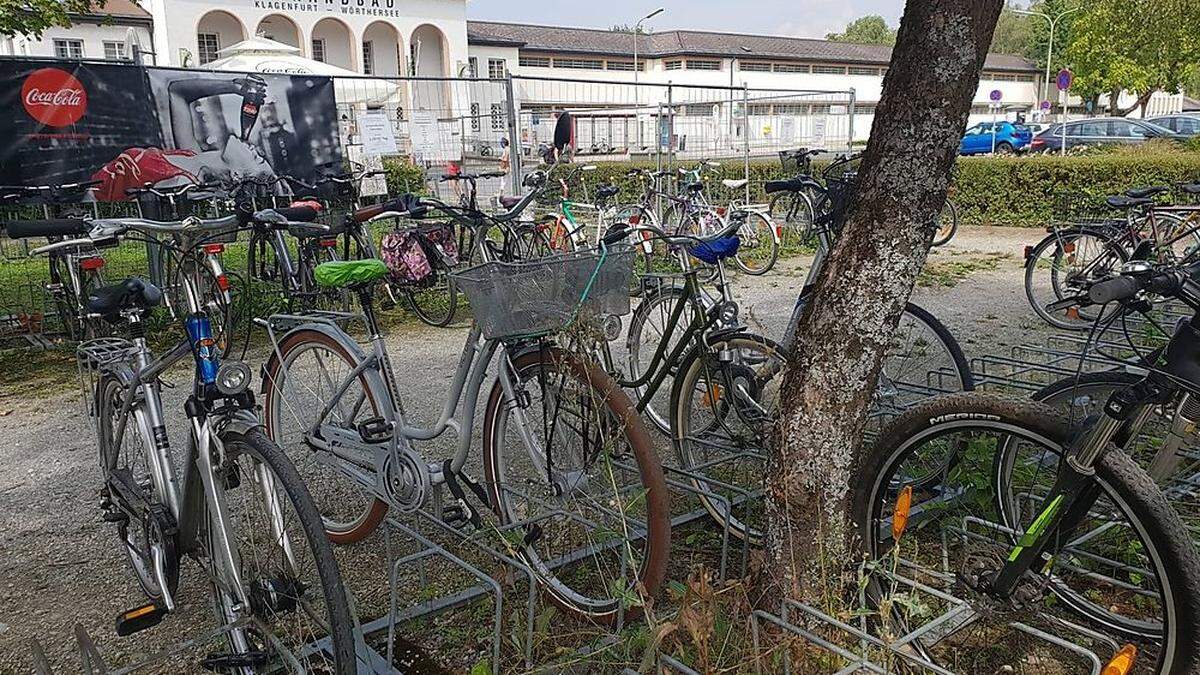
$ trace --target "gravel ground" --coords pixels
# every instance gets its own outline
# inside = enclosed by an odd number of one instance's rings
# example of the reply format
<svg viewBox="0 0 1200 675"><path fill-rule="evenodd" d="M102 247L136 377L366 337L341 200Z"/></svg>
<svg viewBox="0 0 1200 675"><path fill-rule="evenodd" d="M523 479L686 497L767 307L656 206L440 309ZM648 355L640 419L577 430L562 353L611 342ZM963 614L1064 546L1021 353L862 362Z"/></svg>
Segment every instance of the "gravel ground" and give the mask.
<svg viewBox="0 0 1200 675"><path fill-rule="evenodd" d="M165 646L208 622L207 595L192 563L184 562L182 610L162 625L131 638L117 638L112 630L115 614L142 603L140 595L115 544L114 527L101 522L96 504L99 484L92 430L75 389L68 385L55 390L33 391L0 373L0 673L30 671L29 640L37 637L57 672L75 672L78 667L73 629L79 623L96 639L109 662L122 663ZM1003 352L1043 331L1026 302L1022 287L1021 250L1045 235L1039 230L964 227L950 246L932 253L923 284L912 299L940 318L957 337L968 357ZM430 421L439 410L466 332L465 328L436 329L403 323L391 331L392 356L407 390L433 394L408 396L406 404L419 421ZM786 320L809 261L792 258L764 278L741 277L735 280L735 297L764 333L777 336ZM178 411L186 386L167 391L167 411ZM183 444L183 429L173 428L176 446ZM186 382L187 373L181 369L176 380ZM444 446L432 451L445 457Z"/></svg>

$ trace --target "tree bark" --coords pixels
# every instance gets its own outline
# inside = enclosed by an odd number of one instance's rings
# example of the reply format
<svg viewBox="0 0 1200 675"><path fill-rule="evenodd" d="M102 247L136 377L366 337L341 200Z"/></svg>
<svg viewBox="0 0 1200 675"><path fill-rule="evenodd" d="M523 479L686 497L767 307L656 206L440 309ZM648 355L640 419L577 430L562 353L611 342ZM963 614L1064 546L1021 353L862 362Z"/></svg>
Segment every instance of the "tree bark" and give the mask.
<svg viewBox="0 0 1200 675"><path fill-rule="evenodd" d="M959 145L1003 0L909 0L905 9L846 224L823 269L798 324L798 334L782 381L781 411L766 473L767 526L764 599L785 596L813 603L843 592L846 572L858 557L858 540L849 514L852 474L859 462L862 434L887 345L927 255L934 233L933 219L943 206Z"/></svg>

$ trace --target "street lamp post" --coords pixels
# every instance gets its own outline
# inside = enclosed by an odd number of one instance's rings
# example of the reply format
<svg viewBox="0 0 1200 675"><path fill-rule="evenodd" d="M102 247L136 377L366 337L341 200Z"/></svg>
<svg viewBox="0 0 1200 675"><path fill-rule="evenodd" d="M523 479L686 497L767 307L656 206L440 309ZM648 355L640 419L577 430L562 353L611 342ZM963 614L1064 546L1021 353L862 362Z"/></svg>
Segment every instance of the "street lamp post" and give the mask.
<svg viewBox="0 0 1200 675"><path fill-rule="evenodd" d="M638 37L643 23L663 12L666 8L660 7L637 21L633 29L633 61L634 75L635 93L638 80Z"/></svg>
<svg viewBox="0 0 1200 675"><path fill-rule="evenodd" d="M1049 30L1047 54L1045 76L1042 84L1043 88L1042 95L1042 100L1049 100L1049 82L1052 60L1053 45L1055 34L1055 29L1057 22L1067 15L1083 9L1083 5L1063 11L1053 17L1043 12L1019 9L1010 10L1017 14L1028 16L1037 16L1046 19L1049 25Z"/></svg>

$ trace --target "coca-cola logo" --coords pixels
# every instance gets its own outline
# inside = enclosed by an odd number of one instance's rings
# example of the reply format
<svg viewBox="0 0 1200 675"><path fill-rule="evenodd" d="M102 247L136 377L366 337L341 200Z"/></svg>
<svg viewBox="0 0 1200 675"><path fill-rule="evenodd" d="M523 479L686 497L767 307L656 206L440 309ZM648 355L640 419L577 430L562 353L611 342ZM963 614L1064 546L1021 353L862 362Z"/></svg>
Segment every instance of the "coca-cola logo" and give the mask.
<svg viewBox="0 0 1200 675"><path fill-rule="evenodd" d="M22 87L22 103L27 113L33 118L46 125L54 127L64 127L75 123L85 114L87 106L87 93L80 82L68 72L55 68L42 68L28 75Z"/></svg>

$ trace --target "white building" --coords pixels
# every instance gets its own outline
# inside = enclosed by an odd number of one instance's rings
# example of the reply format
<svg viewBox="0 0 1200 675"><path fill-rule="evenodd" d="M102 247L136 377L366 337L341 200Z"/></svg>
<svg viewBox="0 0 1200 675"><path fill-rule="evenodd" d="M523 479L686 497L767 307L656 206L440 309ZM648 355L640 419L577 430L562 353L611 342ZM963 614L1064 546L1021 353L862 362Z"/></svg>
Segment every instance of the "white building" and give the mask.
<svg viewBox="0 0 1200 675"><path fill-rule="evenodd" d="M102 11L96 14L72 15L73 26L69 28L49 28L39 39L23 36L0 38L0 54L5 55L64 58L69 59L103 59L114 60L130 58L129 44L139 44L147 48L152 42L153 18L150 13L130 0L108 0Z"/></svg>

